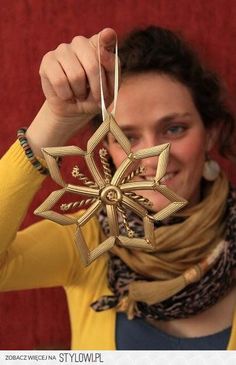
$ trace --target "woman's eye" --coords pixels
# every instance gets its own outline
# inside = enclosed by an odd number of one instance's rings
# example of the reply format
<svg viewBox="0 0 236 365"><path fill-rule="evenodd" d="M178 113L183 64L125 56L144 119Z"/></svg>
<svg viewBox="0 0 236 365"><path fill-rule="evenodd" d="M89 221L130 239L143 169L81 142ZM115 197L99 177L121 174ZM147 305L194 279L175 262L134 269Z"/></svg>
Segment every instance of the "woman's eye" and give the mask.
<svg viewBox="0 0 236 365"><path fill-rule="evenodd" d="M170 135L176 136L181 135L186 131L186 127L181 125L172 125L174 126L170 126L167 130L166 132L169 136Z"/></svg>
<svg viewBox="0 0 236 365"><path fill-rule="evenodd" d="M130 135L126 135L127 138L131 144L133 144L137 143L138 139L138 137L136 136Z"/></svg>
<svg viewBox="0 0 236 365"><path fill-rule="evenodd" d="M138 142L139 138L137 136L129 135L126 134L126 137L129 141L131 145L136 144ZM112 139L111 142L113 144L119 144L119 143L116 139Z"/></svg>

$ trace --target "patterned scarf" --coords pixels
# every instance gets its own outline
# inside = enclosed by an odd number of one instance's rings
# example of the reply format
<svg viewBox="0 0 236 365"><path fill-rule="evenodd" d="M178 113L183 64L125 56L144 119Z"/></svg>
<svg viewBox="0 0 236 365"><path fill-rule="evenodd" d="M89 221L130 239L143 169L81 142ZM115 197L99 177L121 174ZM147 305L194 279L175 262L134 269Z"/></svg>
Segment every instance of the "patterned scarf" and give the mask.
<svg viewBox="0 0 236 365"><path fill-rule="evenodd" d="M220 181L216 181L207 193L203 201L193 208L188 209L182 216L174 217L164 222L158 222L156 226L156 234L161 228L165 232L176 230L180 232L192 222L199 223L193 229L198 229L202 237L208 236L211 242L203 245L197 242L197 246L201 247L202 254L192 255L191 260L186 260L186 255L179 256L179 262L183 261L185 265L180 265L180 270L173 275L168 271L164 281L155 281L157 276L144 274L143 264L139 270L136 254L139 259L153 254L122 248L114 250L110 254L108 270L108 278L109 286L114 295L102 297L90 305L96 312L116 307L117 311L127 312L128 318L139 317L162 320L170 320L180 318L185 318L206 309L214 304L227 293L232 284L233 278L233 271L236 267L236 190L226 188L226 196L221 193L222 185L227 179L223 176ZM186 280L182 289L168 292L162 286L176 281L175 277L186 277L180 273L192 273L192 268L197 268L195 274L199 271L200 275L194 275L194 279ZM219 217L214 221L215 212L209 219L212 224L205 228L204 213L210 201L209 199L217 200L222 207L222 211L219 215L219 206L215 205ZM143 236L143 228L141 220L130 212L129 217L130 226L135 230L137 236ZM105 212L100 212L99 221L105 234L110 234ZM149 291L154 283L155 300L153 304L152 294L148 299L142 293L142 289L146 284ZM209 231L209 227L217 232L218 238L214 241L209 233L204 236L204 229ZM165 294L164 299L156 300L156 289L158 285ZM129 297L132 292L132 285L139 285L135 299ZM154 260L160 268L161 263L158 257L158 249L156 257L154 254ZM203 214L201 221L196 218L199 211ZM204 247L208 247L208 254L204 254ZM133 266L130 258L137 261ZM159 271L163 274L163 266ZM199 239L198 234L195 239ZM168 252L165 247L164 252ZM186 271L186 267L191 269ZM170 280L166 280L169 276Z"/></svg>

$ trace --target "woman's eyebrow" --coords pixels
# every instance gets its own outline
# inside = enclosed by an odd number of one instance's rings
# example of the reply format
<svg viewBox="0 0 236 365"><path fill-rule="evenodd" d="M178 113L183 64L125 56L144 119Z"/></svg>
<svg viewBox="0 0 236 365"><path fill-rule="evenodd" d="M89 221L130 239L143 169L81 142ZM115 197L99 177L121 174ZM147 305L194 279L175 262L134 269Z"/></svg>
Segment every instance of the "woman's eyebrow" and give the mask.
<svg viewBox="0 0 236 365"><path fill-rule="evenodd" d="M130 125L126 124L128 125L123 125L119 126L122 131L126 131L127 132L139 129L136 127L138 126L132 125Z"/></svg>
<svg viewBox="0 0 236 365"><path fill-rule="evenodd" d="M164 116L158 119L157 118L157 122L166 122L181 118L187 118L191 116L191 113L187 112L185 113L172 113Z"/></svg>

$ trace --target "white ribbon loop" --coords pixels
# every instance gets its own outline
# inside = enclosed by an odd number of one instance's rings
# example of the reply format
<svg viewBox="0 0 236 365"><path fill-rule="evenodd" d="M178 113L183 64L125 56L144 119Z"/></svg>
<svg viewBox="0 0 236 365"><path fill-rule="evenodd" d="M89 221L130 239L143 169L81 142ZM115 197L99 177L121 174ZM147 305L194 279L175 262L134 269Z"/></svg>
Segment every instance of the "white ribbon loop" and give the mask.
<svg viewBox="0 0 236 365"><path fill-rule="evenodd" d="M118 42L116 38L115 52L114 81L114 91L113 108L111 112L111 113L114 117L116 108L118 94L119 78L119 71L118 52ZM103 85L102 76L101 56L100 53L100 35L99 33L98 40L98 51L99 71L100 86L101 98L101 104L102 114L103 122L109 114L106 108L104 97Z"/></svg>

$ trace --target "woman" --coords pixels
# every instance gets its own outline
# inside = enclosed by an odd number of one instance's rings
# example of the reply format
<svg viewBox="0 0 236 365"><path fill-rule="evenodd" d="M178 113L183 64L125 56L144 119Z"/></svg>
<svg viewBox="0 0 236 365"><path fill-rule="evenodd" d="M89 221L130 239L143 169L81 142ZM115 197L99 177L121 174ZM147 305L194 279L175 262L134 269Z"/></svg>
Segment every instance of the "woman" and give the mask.
<svg viewBox="0 0 236 365"><path fill-rule="evenodd" d="M98 34L90 38L75 37L70 44L63 44L45 56L39 69L46 101L25 134L22 130L18 133L19 139L1 160L2 201L1 212L1 255L2 261L1 290L12 290L61 285L65 287L70 314L72 331L72 349L227 349L236 349L236 290L234 272L236 265L235 211L235 194L223 173L218 171L217 165L209 159L209 153L216 144L224 156L232 155L235 122L222 97L222 92L217 78L201 66L197 58L184 42L170 31L155 27L150 27L145 30L135 32L129 35L119 50L122 76L115 115L116 121L129 139L134 151L167 142L172 143L168 167L162 182L190 203L181 213L158 225L155 232L156 250L152 253L115 247L109 255L104 255L85 269L72 243L75 232L74 226L61 226L46 220L29 227L23 231L16 233L31 200L43 181L46 171L40 158L42 147L64 145L70 137L100 112L100 90L98 54ZM100 50L104 93L107 106L111 103L114 78L114 55L112 51L116 41L116 33L111 29L105 29L100 34ZM91 250L99 244L101 232L106 233L107 218L101 211L99 218L87 223L83 229ZM125 154L110 134L105 143L115 166L119 166ZM152 202L154 210L160 210L166 203L159 194L145 191L141 193ZM151 179L155 173L155 162L152 157L144 161L144 171L138 179ZM136 230L142 232L142 225L131 216ZM6 220L11 223L11 230L3 225Z"/></svg>

